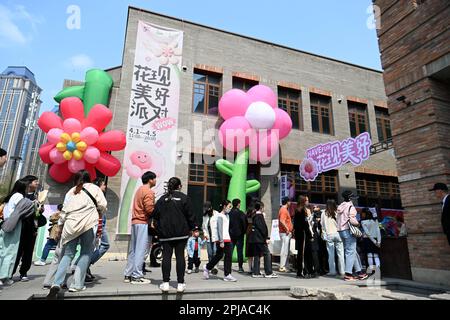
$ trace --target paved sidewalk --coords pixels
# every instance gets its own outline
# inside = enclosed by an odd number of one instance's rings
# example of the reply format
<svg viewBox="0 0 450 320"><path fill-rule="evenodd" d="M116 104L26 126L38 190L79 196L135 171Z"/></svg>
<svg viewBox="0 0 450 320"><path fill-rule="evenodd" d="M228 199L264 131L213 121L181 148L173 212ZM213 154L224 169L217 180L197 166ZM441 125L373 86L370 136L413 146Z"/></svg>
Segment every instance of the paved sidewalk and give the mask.
<svg viewBox="0 0 450 320"><path fill-rule="evenodd" d="M96 277L96 282L87 285L87 290L79 293L64 293L64 299L81 299L148 300L230 299L249 300L279 300L308 299L345 300L349 299L378 300L440 299L445 300L449 299L448 289L407 281L392 279L384 279L378 287L367 287L367 282L363 281L349 283L337 278L323 277L312 279L297 279L294 273L281 273L278 278L269 279L263 278L256 279L247 274L239 274L236 269L236 265L233 265L233 275L239 280L234 283L223 281L223 267L219 266L219 274L207 280L203 279L202 272L185 275L185 281L188 286L184 295L176 295L176 279L175 266L173 262L172 273L171 290L169 295L162 295L158 287L162 281L161 268L150 268L151 272L145 276L153 282L146 285L135 285L123 282L123 271L127 261L110 261L102 260L90 269ZM44 300L49 290L42 290L42 282L49 267L38 267L33 265L29 273L30 282L17 282L10 286L4 287L0 294L0 300L26 300L31 298ZM18 276L13 279L18 281ZM274 265L274 271L278 268ZM410 291L404 291L405 287Z"/></svg>
<svg viewBox="0 0 450 320"><path fill-rule="evenodd" d="M316 279L295 279L295 273L279 274L279 278L269 279L264 278L256 279L247 274L238 274L237 266L233 265L233 275L239 281L232 283L223 281L223 268L220 264L218 276L213 276L208 280L203 279L202 272L185 275L185 281L187 285L186 294L196 292L217 292L257 291L266 296L273 296L272 291L284 291L284 295L288 296L290 288L294 285L313 286L332 286L345 284L341 279L323 277ZM158 287L162 282L161 268L150 268L151 273L147 273L146 278L151 279L152 283L148 285L134 285L123 282L123 271L127 261L105 261L101 260L90 269L96 277L96 282L87 285L87 290L83 292L74 294L68 292L64 295L68 297L85 296L102 296L103 298L117 296L161 294ZM28 275L30 282L16 282L10 287L5 286L0 294L0 300L10 300L14 299L23 300L28 299L34 295L40 299L49 292L42 289L42 283L49 266L39 267L33 265ZM171 275L171 292L175 292L177 287L175 265L173 264ZM18 281L18 276L13 278ZM202 262L200 269L204 266Z"/></svg>

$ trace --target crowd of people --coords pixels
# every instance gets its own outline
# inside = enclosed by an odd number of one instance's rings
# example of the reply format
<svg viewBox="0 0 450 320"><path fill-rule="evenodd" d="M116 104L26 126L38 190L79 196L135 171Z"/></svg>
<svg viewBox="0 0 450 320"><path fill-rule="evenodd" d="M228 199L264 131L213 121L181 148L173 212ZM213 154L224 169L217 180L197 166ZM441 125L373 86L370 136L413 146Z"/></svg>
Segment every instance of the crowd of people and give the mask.
<svg viewBox="0 0 450 320"><path fill-rule="evenodd" d="M246 258L248 262L248 274L254 278L278 278L273 270L272 255L269 246L271 241L263 202L254 198L243 213L240 199L224 200L216 210L210 202L204 203L202 224L197 223L189 198L182 190L181 179L174 177L168 180L165 194L157 200L153 189L157 183L155 173L148 171L141 176L142 186L136 191L132 208L131 233L127 263L123 274L125 283L136 284L148 284L152 281L146 278L145 262L157 237L158 244L162 247L162 282L158 288L168 293L173 253L176 261L177 292L183 293L186 288L185 275L202 272L205 281L218 274L218 264L223 259L223 280L229 282L238 281L232 274L233 253L236 249L238 273L245 273L244 264ZM365 280L380 269L380 249L382 239L376 213L367 208L358 213L352 201L355 197L351 191L344 191L342 195L343 201L339 206L334 199L328 200L324 209L310 205L308 196L301 194L294 209L289 197L283 198L278 215L278 226L281 245L279 273L295 272L298 278L309 279L325 275L342 277L345 281ZM47 240L40 259L34 262L35 266L46 266L50 251L55 251L43 284L44 288L49 289L48 299L55 299L62 288L67 288L71 293L86 290L85 283L95 281L90 269L110 248L106 225L107 202L105 195L107 188L106 181L102 177L92 182L88 171L82 170L74 176L74 185L66 194L63 204L58 205L56 212L49 216L50 226ZM39 180L34 176L26 176L16 182L7 196L0 203L0 287L13 284L13 275L19 270L19 281L28 281L28 272L31 267L38 228L48 225L43 213L43 205L36 199ZM443 212L447 207L448 190L442 183L433 189L443 202ZM201 267L201 250L206 247L208 262ZM73 283L66 283L69 269L73 275ZM0 166L5 163L6 154L0 154ZM290 247L295 240L295 252ZM260 266L262 258L264 266Z"/></svg>

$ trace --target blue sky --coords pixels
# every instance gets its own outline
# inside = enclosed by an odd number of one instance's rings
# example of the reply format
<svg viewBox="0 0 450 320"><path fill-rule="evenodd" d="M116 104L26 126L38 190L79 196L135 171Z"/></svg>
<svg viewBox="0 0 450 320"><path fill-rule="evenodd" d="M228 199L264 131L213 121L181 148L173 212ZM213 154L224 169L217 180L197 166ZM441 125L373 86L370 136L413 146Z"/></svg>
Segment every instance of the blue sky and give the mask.
<svg viewBox="0 0 450 320"><path fill-rule="evenodd" d="M56 1L44 0L26 0L22 1L0 0L0 72L10 65L25 65L35 74L38 84L44 91L42 95L43 105L41 112L50 109L56 104L52 98L62 87L64 79L84 80L85 71L93 67L106 68L121 65L128 4L148 10L291 47L379 70L381 66L376 31L366 25L371 16L367 11L372 0L319 0L315 1L303 0L233 0L223 1L201 0L149 0L145 1L105 0L60 0ZM65 26L70 15L67 11L70 5L76 5L80 10L80 29L70 30Z"/></svg>

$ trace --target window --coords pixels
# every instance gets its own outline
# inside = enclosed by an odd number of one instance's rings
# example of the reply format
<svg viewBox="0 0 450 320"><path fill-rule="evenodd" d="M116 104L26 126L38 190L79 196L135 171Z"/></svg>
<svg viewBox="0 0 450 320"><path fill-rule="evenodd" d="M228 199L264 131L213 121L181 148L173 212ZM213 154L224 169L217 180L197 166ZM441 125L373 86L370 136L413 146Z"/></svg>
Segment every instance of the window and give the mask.
<svg viewBox="0 0 450 320"><path fill-rule="evenodd" d="M300 177L299 166L293 165L281 164L281 175L286 175L294 183L295 193L295 202L300 195L308 195L310 202L317 204L326 204L327 199L333 199L338 200L338 178L336 170L326 172L319 174L315 181L311 182L307 182Z"/></svg>
<svg viewBox="0 0 450 320"><path fill-rule="evenodd" d="M402 209L398 178L385 176L356 173L356 182L359 199L358 200L359 206L364 206L372 207L376 204L381 208L398 209Z"/></svg>
<svg viewBox="0 0 450 320"><path fill-rule="evenodd" d="M348 107L350 127L351 137L355 138L359 135L364 132L369 132L367 109L367 105L350 101L348 101Z"/></svg>
<svg viewBox="0 0 450 320"><path fill-rule="evenodd" d="M387 109L379 108L375 107L376 114L376 118L378 137L380 142L385 141L391 139L392 136L390 122L389 114Z"/></svg>
<svg viewBox="0 0 450 320"><path fill-rule="evenodd" d="M4 95L4 99L2 104L0 107L0 120L6 120L7 113L9 108L9 104L11 99L11 95L10 93L6 93L8 94ZM0 100L1 102L1 98Z"/></svg>
<svg viewBox="0 0 450 320"><path fill-rule="evenodd" d="M333 135L333 125L331 103L331 97L314 94L310 94L311 113L312 131L314 132Z"/></svg>
<svg viewBox="0 0 450 320"><path fill-rule="evenodd" d="M214 164L204 164L203 157L201 161L199 161L200 155L191 154L191 163L189 166L189 171L188 194L191 200L193 212L196 214L198 224L202 222L203 207L204 201L210 201L212 204L214 209L217 210L218 206L226 197L227 177L217 170Z"/></svg>
<svg viewBox="0 0 450 320"><path fill-rule="evenodd" d="M246 92L254 86L258 85L260 83L257 81L246 79L235 77L233 77L232 82L232 86L234 89L238 89L242 90Z"/></svg>
<svg viewBox="0 0 450 320"><path fill-rule="evenodd" d="M218 106L222 88L222 75L214 73L209 73L202 71L196 70L194 71L193 106L193 112L214 115L218 115Z"/></svg>
<svg viewBox="0 0 450 320"><path fill-rule="evenodd" d="M282 87L278 87L278 106L289 114L292 120L293 125L293 129L303 130L303 120L301 98L301 91Z"/></svg>

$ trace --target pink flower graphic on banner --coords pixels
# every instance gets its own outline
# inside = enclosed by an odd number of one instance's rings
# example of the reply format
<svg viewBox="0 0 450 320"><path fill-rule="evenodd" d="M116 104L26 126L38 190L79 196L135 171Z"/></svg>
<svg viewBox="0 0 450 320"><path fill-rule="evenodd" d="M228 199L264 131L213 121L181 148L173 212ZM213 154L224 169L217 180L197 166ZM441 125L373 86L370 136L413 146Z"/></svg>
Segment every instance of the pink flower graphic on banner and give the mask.
<svg viewBox="0 0 450 320"><path fill-rule="evenodd" d="M85 119L84 114L83 102L78 98L71 97L61 101L60 108L63 119L51 112L44 112L38 121L38 126L47 134L48 142L40 147L39 154L43 162L50 165L49 174L54 180L60 183L65 183L78 171L85 169L90 173L91 179L96 179L96 169L108 176L113 176L117 174L121 167L120 161L106 152L111 151L119 151L124 149L126 144L126 137L122 131L114 130L102 133L112 119L112 113L106 106L98 104L93 107Z"/></svg>
<svg viewBox="0 0 450 320"><path fill-rule="evenodd" d="M129 177L136 179L140 179L145 172L149 171L153 171L157 177L160 177L162 173L162 167L160 161L156 161L147 152L141 151L136 151L131 154L129 158L130 164L125 167L127 173Z"/></svg>
<svg viewBox="0 0 450 320"><path fill-rule="evenodd" d="M278 150L279 145L279 141L287 136L291 130L292 126L292 121L288 114L283 110L278 108L277 96L268 86L258 85L250 89L247 93L241 90L233 89L224 94L219 103L219 110L220 114L225 121L220 128L219 137L221 144L228 150L235 152L239 152L249 147L251 159L263 163L268 163Z"/></svg>
<svg viewBox="0 0 450 320"><path fill-rule="evenodd" d="M300 168L300 174L303 179L307 181L314 181L318 175L318 171L316 162L314 160L306 158L302 162Z"/></svg>
<svg viewBox="0 0 450 320"><path fill-rule="evenodd" d="M171 64L175 65L179 63L180 59L179 57L183 54L181 48L177 48L178 44L177 43L173 43L171 44L161 44L161 46L155 50L155 56L159 58L159 61L161 65L166 65L170 63Z"/></svg>
<svg viewBox="0 0 450 320"><path fill-rule="evenodd" d="M163 142L160 140L159 140L155 142L155 144L157 148L161 148L163 146Z"/></svg>

